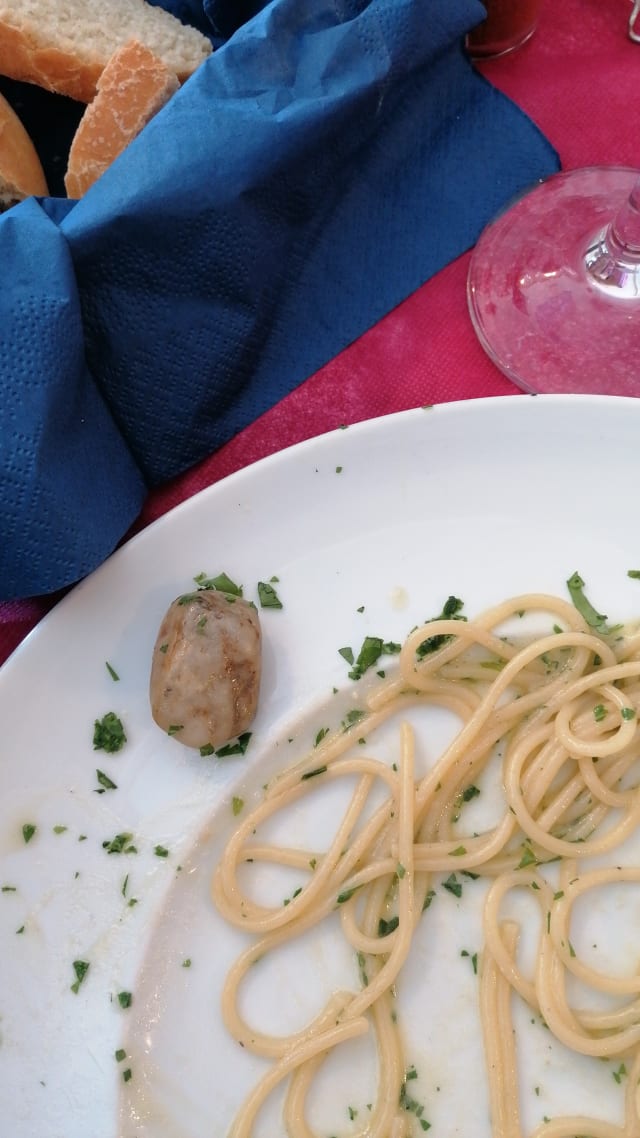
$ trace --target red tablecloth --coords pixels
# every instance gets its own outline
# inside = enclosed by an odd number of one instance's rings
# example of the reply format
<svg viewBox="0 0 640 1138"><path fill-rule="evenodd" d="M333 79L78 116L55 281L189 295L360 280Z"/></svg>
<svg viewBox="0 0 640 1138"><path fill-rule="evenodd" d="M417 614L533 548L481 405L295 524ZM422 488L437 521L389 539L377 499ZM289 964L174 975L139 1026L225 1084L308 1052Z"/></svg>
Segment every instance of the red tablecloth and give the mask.
<svg viewBox="0 0 640 1138"><path fill-rule="evenodd" d="M483 353L471 326L465 304L469 253L448 266L347 349L203 463L151 495L136 526L138 530L196 492L268 454L338 426L416 406L463 399L518 394L516 390ZM517 103L531 117L558 150L564 169L600 164L640 166L640 47L626 37L631 0L543 0L539 29L527 45L510 55L482 64L481 69L487 79ZM59 598L41 598L0 605L0 663L4 660Z"/></svg>

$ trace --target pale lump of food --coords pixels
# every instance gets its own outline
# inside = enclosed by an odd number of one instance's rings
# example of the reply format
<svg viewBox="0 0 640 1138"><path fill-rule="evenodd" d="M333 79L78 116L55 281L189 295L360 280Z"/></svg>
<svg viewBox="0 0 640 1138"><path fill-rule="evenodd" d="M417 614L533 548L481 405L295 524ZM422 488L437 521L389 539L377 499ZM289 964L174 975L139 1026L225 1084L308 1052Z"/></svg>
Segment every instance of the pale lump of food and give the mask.
<svg viewBox="0 0 640 1138"><path fill-rule="evenodd" d="M215 750L247 730L256 715L261 675L261 632L259 616L255 605L240 597L216 590L203 589L176 598L169 607L161 623L153 651L150 684L150 699L153 718L160 728L188 747Z"/></svg>

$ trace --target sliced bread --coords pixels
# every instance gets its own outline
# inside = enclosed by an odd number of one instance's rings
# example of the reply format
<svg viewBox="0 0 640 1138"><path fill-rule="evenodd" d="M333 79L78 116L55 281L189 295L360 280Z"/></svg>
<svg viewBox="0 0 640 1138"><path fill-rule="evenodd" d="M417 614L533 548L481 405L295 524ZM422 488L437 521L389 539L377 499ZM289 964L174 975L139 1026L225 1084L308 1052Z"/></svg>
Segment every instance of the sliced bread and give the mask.
<svg viewBox="0 0 640 1138"><path fill-rule="evenodd" d="M143 0L0 0L0 73L15 79L30 82L88 104L95 95L100 75L116 49L133 39L148 47L183 82L212 51L211 42L196 29L185 25L170 13Z"/></svg>
<svg viewBox="0 0 640 1138"><path fill-rule="evenodd" d="M0 211L4 211L30 195L46 196L48 192L45 176L38 156L31 140L21 121L7 101L0 94Z"/></svg>
<svg viewBox="0 0 640 1138"><path fill-rule="evenodd" d="M176 91L179 87L178 79L150 49L134 40L117 49L107 64L98 81L96 96L85 110L71 145L65 182L68 197L79 198L85 193Z"/></svg>

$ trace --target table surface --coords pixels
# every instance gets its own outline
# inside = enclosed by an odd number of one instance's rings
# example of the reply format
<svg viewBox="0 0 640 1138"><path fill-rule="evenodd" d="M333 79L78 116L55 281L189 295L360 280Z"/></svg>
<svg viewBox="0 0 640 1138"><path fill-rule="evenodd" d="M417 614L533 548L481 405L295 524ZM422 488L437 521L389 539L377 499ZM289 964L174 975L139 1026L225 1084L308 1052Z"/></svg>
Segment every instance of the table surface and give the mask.
<svg viewBox="0 0 640 1138"><path fill-rule="evenodd" d="M467 311L466 290L470 251L445 268L340 354L205 461L150 495L132 534L200 490L267 455L334 428L421 405L493 396L514 397L520 393L486 356L474 334ZM486 78L528 114L558 151L564 170L600 164L639 167L640 101L638 94L640 47L626 36L631 0L543 0L537 31L527 44L511 54L477 65ZM59 596L0 604L0 664L4 661L58 600Z"/></svg>

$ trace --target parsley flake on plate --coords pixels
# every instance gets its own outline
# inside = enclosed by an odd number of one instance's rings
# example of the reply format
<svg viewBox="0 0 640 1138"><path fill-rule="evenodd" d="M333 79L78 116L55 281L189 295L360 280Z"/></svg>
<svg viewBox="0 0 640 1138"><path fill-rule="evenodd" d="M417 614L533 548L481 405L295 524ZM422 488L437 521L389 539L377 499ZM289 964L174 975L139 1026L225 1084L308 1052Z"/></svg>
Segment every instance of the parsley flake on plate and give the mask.
<svg viewBox="0 0 640 1138"><path fill-rule="evenodd" d="M94 725L93 744L94 750L103 750L109 753L116 753L121 750L127 740L122 721L114 712L108 712L99 720L95 720Z"/></svg>

